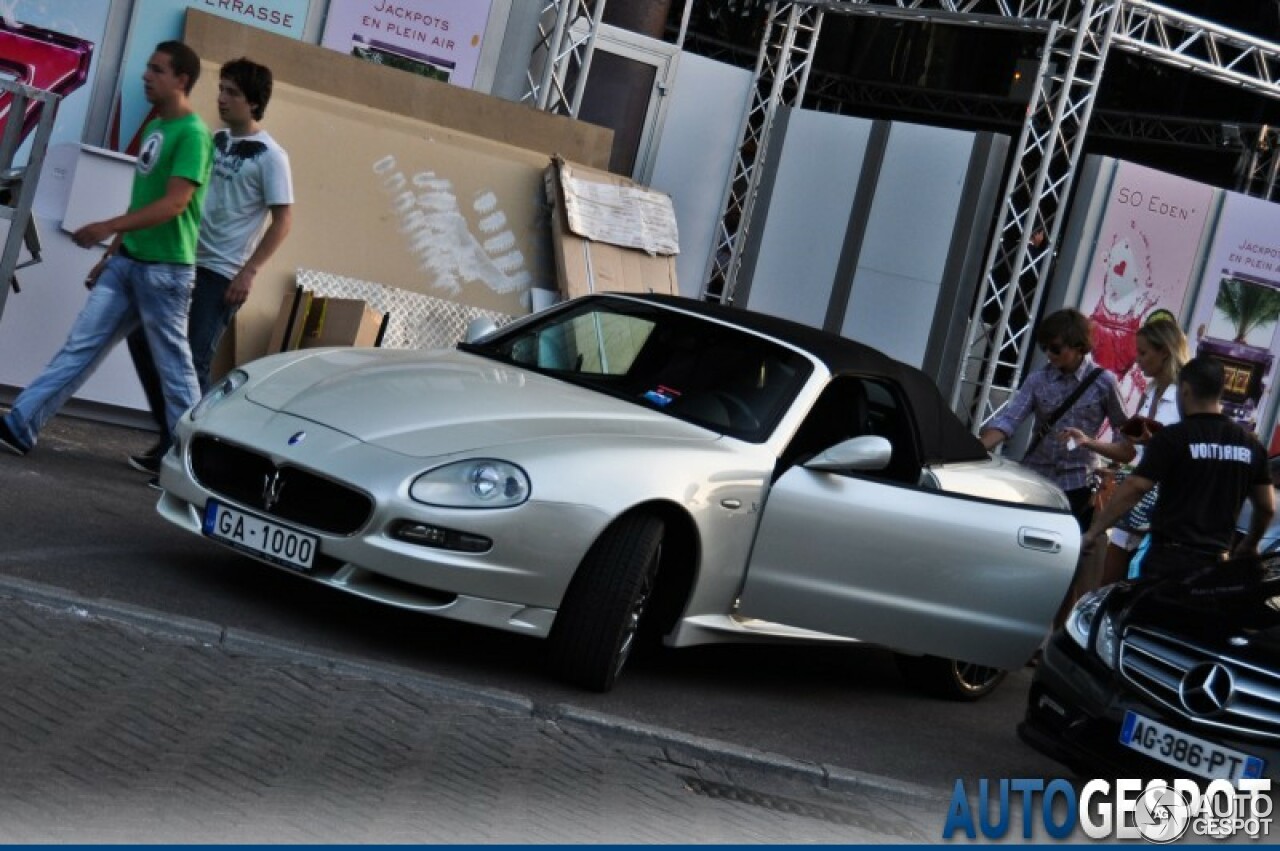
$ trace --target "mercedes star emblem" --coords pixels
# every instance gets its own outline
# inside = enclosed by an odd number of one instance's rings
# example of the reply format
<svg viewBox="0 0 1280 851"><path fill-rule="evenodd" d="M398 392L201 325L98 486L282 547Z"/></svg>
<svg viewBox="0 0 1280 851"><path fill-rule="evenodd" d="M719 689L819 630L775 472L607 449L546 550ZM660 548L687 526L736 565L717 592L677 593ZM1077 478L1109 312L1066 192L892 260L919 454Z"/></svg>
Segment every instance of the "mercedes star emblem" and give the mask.
<svg viewBox="0 0 1280 851"><path fill-rule="evenodd" d="M1195 666L1184 675L1179 690L1181 700L1185 708L1194 715L1211 716L1222 712L1231 701L1234 693L1234 684L1230 671L1220 663L1206 662Z"/></svg>

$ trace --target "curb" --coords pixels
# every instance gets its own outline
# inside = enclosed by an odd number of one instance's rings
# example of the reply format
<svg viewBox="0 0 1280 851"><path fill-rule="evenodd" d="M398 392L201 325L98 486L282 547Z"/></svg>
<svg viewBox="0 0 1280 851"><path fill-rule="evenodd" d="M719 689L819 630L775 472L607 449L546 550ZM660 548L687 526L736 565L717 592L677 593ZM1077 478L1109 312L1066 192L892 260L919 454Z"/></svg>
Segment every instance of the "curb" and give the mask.
<svg viewBox="0 0 1280 851"><path fill-rule="evenodd" d="M837 766L795 759L771 752L758 750L718 740L645 724L567 704L554 706L549 718L562 726L569 724L595 730L603 730L639 742L662 747L671 763L686 764L692 761L715 762L768 771L806 780L820 787L839 792L871 793L905 803L944 803L949 799L943 792L918 784Z"/></svg>
<svg viewBox="0 0 1280 851"><path fill-rule="evenodd" d="M477 705L538 718L555 724L605 732L661 749L672 763L713 762L773 772L838 792L872 793L902 802L936 804L947 799L942 792L922 785L842 767L799 760L714 739L684 733L562 703L543 708L531 699L512 692L476 686L400 667L315 650L258 633L106 599L89 599L54 586L0 575L0 596L80 617L108 621L181 642L217 646L231 653L293 662L339 674L379 681L411 685L451 702Z"/></svg>

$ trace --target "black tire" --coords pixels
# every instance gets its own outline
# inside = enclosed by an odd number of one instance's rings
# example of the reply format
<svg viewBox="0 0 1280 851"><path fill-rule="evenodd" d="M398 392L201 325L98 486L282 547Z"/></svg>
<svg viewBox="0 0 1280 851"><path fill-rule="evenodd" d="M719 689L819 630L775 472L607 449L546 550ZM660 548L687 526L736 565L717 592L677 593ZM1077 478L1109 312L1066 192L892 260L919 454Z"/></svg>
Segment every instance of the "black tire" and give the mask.
<svg viewBox="0 0 1280 851"><path fill-rule="evenodd" d="M921 692L937 698L966 702L979 700L994 691L1007 675L1007 671L991 667L932 656L916 656L898 655L896 659L900 672L909 686Z"/></svg>
<svg viewBox="0 0 1280 851"><path fill-rule="evenodd" d="M550 672L564 681L595 691L606 692L611 689L635 646L641 620L651 595L660 555L664 526L662 519L646 514L635 514L621 518L605 531L589 550L568 588L548 638L547 661Z"/></svg>

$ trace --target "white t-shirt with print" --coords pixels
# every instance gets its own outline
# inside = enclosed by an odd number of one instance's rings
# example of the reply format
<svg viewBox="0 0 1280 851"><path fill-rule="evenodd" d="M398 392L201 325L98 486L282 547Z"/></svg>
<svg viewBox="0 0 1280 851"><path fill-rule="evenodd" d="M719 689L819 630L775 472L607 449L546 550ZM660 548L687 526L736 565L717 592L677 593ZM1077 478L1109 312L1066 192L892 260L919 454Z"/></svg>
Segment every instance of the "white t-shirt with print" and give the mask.
<svg viewBox="0 0 1280 851"><path fill-rule="evenodd" d="M270 207L293 204L293 190L287 153L264 131L236 138L225 128L214 133L214 161L205 199L197 249L197 265L231 278L237 274L255 250L265 227Z"/></svg>

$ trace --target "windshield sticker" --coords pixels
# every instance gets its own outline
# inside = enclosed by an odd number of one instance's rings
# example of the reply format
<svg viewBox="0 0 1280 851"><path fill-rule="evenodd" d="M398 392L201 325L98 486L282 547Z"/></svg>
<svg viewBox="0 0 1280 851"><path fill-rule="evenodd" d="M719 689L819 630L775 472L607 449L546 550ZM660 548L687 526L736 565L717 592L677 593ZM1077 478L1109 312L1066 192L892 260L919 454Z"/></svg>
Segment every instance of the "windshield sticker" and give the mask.
<svg viewBox="0 0 1280 851"><path fill-rule="evenodd" d="M663 385L659 385L656 389L650 390L643 394L643 398L660 407L665 407L680 396L680 391L669 388Z"/></svg>

